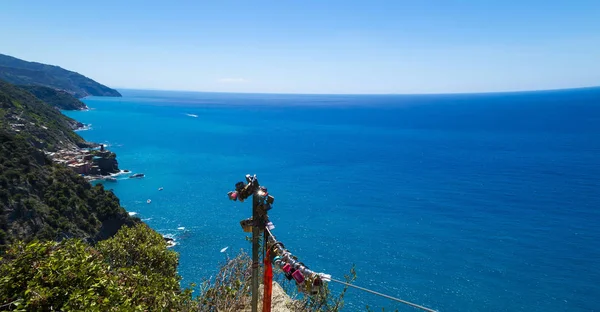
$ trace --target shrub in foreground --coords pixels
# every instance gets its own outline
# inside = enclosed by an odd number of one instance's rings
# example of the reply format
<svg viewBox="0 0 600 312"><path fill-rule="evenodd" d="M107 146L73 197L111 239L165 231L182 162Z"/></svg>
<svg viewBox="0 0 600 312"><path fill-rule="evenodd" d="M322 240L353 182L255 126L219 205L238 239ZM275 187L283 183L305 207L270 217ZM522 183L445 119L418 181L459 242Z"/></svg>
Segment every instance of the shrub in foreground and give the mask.
<svg viewBox="0 0 600 312"><path fill-rule="evenodd" d="M192 305L191 290L181 290L179 286L180 277L176 274L177 256L175 252L167 250L165 243L161 236L143 224L128 228L124 228L114 237L102 242L95 248L77 239L72 239L59 242L49 241L45 242L35 241L28 244L21 242L13 243L0 262L0 310L25 311L188 311Z"/></svg>

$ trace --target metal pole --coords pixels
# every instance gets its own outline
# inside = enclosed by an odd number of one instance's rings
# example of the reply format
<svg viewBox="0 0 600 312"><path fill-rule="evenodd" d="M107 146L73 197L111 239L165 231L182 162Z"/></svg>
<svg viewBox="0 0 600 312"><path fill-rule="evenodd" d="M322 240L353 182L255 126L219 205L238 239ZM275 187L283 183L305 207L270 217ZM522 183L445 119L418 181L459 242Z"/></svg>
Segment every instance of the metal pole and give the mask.
<svg viewBox="0 0 600 312"><path fill-rule="evenodd" d="M258 312L258 305L259 271L259 239L261 227L259 226L262 220L258 220L259 216L258 212L259 200L257 194L256 196L256 190L253 195L253 213L252 242L252 292L252 312ZM258 183L255 178L254 184L256 183L254 190L258 189Z"/></svg>

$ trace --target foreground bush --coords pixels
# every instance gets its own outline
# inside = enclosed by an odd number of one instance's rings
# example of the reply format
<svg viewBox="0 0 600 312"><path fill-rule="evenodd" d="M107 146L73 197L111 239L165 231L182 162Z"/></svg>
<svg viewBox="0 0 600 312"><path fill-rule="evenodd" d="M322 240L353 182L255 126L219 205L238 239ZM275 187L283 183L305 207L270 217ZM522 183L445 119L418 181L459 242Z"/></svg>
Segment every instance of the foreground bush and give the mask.
<svg viewBox="0 0 600 312"><path fill-rule="evenodd" d="M192 290L180 288L180 277L177 273L178 258L176 253L167 249L163 237L142 223L132 227L124 227L113 237L99 243L94 247L79 239L71 239L60 242L48 241L14 242L0 260L0 311L232 311L244 311L250 308L250 288L251 260L244 252L232 259L228 259L220 268L215 277L202 283L200 294L196 299L192 299ZM280 283L288 292L297 294L285 307L285 311L339 311L342 307L346 288L335 298L326 286L316 296L304 296L294 291L295 284L281 279ZM356 277L353 269L345 281L350 282Z"/></svg>
<svg viewBox="0 0 600 312"><path fill-rule="evenodd" d="M192 305L191 290L180 291L179 283L180 277L176 274L177 253L167 250L163 238L144 224L129 228L124 228L114 237L102 242L95 248L77 239L66 240L59 243L50 241L46 242L35 241L28 244L17 242L12 245L0 261L0 310L25 311L188 311Z"/></svg>

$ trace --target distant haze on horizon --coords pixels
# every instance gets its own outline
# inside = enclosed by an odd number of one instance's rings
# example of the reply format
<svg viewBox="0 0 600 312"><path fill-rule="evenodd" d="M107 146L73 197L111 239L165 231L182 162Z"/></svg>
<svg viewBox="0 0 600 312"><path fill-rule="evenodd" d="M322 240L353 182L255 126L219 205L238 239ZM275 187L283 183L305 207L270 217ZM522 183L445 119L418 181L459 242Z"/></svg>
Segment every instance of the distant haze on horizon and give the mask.
<svg viewBox="0 0 600 312"><path fill-rule="evenodd" d="M22 59L55 65L78 72L108 86L124 89L145 89L217 92L345 94L367 93L371 94L458 93L542 90L600 86L600 1L487 1L337 1L218 1L207 3L200 1L114 1L90 2L66 0L59 3L33 0L28 2L4 1L0 10L0 52Z"/></svg>

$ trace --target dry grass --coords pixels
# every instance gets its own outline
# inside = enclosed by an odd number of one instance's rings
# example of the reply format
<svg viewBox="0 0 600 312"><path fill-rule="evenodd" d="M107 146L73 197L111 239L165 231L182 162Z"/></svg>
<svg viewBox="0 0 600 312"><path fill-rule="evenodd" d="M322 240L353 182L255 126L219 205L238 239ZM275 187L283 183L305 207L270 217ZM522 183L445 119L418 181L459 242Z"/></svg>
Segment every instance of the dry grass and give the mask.
<svg viewBox="0 0 600 312"><path fill-rule="evenodd" d="M221 266L217 275L213 278L202 283L199 298L199 311L214 312L250 311L251 291L251 258L243 251L234 258L228 260ZM288 281L275 271L272 302L272 312L301 312L310 311L335 312L340 311L343 306L343 299L348 287L344 287L339 296L334 296L325 283L317 295L308 295L297 289L297 284ZM356 275L353 267L348 275L346 275L346 281L350 283L355 280ZM259 310L262 310L262 293L263 285L260 285Z"/></svg>

